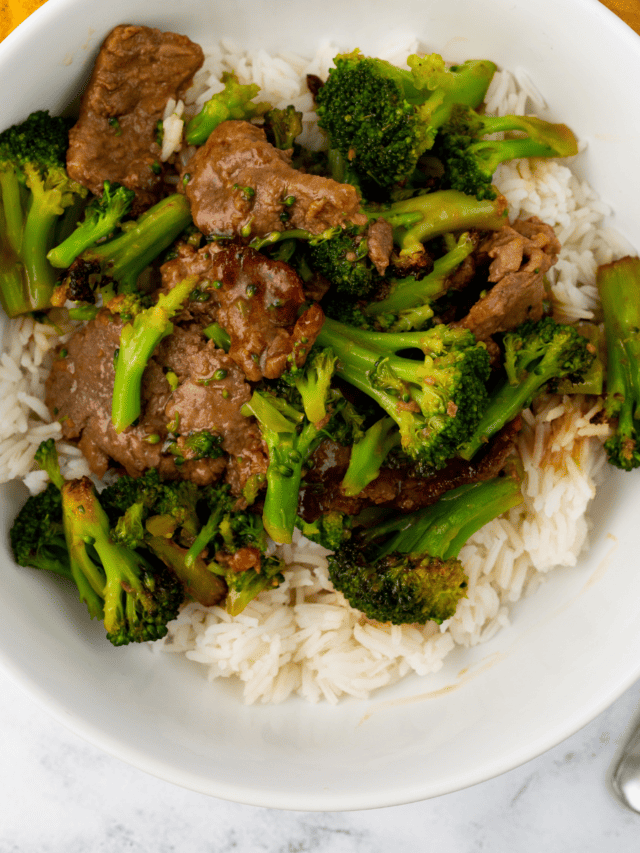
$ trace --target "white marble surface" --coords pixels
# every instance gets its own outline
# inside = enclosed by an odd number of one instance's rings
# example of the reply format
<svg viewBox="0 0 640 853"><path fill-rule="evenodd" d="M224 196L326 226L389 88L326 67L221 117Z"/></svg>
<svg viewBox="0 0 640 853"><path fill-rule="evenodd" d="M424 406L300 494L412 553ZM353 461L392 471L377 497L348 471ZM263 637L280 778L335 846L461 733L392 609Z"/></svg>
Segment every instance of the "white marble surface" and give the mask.
<svg viewBox="0 0 640 853"><path fill-rule="evenodd" d="M381 810L341 813L280 812L215 800L149 776L93 747L55 721L0 670L0 853L220 853L385 853L436 850L446 853L539 853L625 853L640 850L640 818L614 801L606 782L609 767L621 745L630 719L639 713L640 682L627 691L614 705L573 737L531 762L496 779L438 799Z"/></svg>

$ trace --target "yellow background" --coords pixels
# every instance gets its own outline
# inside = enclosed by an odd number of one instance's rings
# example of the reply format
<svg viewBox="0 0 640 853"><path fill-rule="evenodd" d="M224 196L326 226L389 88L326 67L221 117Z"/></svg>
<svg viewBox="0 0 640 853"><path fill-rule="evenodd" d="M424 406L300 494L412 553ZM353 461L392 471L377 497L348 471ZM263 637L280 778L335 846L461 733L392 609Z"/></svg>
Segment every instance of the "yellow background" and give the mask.
<svg viewBox="0 0 640 853"><path fill-rule="evenodd" d="M23 20L45 2L45 0L0 0L0 41ZM640 0L601 0L605 5L616 13L640 34Z"/></svg>

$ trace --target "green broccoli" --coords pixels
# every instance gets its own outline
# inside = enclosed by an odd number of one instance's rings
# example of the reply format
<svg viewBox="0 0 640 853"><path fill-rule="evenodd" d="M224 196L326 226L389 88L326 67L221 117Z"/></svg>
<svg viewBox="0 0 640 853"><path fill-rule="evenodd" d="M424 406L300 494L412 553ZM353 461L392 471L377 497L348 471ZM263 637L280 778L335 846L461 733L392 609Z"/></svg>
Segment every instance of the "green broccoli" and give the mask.
<svg viewBox="0 0 640 853"><path fill-rule="evenodd" d="M476 244L468 232L464 232L456 242L450 233L445 236L449 251L435 261L432 272L421 279L410 277L403 279L391 280L389 290L383 299L369 302L363 310L365 314L376 319L378 324L391 331L400 332L423 328L435 315L433 303L446 292L448 278L471 253Z"/></svg>
<svg viewBox="0 0 640 853"><path fill-rule="evenodd" d="M19 565L32 567L53 572L67 578L72 579L62 520L62 505L60 491L57 485L50 482L44 492L29 497L14 521L10 531L10 541L15 560Z"/></svg>
<svg viewBox="0 0 640 853"><path fill-rule="evenodd" d="M388 204L371 204L362 206L361 211L371 221L384 218L393 228L393 239L400 253L392 260L401 270L414 264L424 252L424 242L440 235L472 229L498 230L509 221L506 200L501 196L491 199L480 200L454 190L443 190L424 194ZM321 274L332 283L335 291L355 299L365 298L384 281L368 256L367 225L349 225L345 229L329 228L317 235L298 229L271 232L263 237L253 239L250 245L259 251L278 242L293 239L306 242L305 257L311 270Z"/></svg>
<svg viewBox="0 0 640 853"><path fill-rule="evenodd" d="M156 470L152 469L140 478L122 477L102 492L101 500L110 518L113 538L132 547L147 547L154 555L172 569L182 582L187 593L201 603L208 606L224 602L229 612L235 615L260 591L277 586L282 580L282 560L267 553L267 540L260 516L245 510L239 510L227 484L201 487L187 481L161 481Z"/></svg>
<svg viewBox="0 0 640 853"><path fill-rule="evenodd" d="M522 502L519 480L504 477L460 487L445 494L438 502L415 513L397 517L355 534L329 558L329 574L334 587L343 593L351 605L376 621L395 624L436 622L440 623L454 615L459 600L466 595L467 579L458 555L462 547L473 534L491 520Z"/></svg>
<svg viewBox="0 0 640 853"><path fill-rule="evenodd" d="M302 119L304 115L292 105L288 105L285 109L271 109L264 114L264 128L268 141L275 147L281 150L288 150L293 148L296 139L303 131Z"/></svg>
<svg viewBox="0 0 640 853"><path fill-rule="evenodd" d="M328 133L330 148L339 150L360 177L384 188L410 179L416 169L420 156L433 145L437 131L448 118L452 103L463 103L475 108L481 104L496 67L492 62L473 60L447 69L441 56L436 54L422 57L414 55L407 59L410 70L400 69L383 60L366 57L358 51L336 56L328 78L316 97L319 126Z"/></svg>
<svg viewBox="0 0 640 853"><path fill-rule="evenodd" d="M116 183L105 181L102 196L92 200L85 209L84 219L66 239L48 252L47 259L55 268L68 268L79 254L104 238L108 237L112 234L129 211L135 197L135 192Z"/></svg>
<svg viewBox="0 0 640 853"><path fill-rule="evenodd" d="M378 477L382 466L389 453L401 444L401 437L396 421L388 416L377 421L367 429L362 438L353 444L347 471L341 483L341 490L348 497L356 496L370 483Z"/></svg>
<svg viewBox="0 0 640 853"><path fill-rule="evenodd" d="M269 103L258 103L252 102L261 89L257 84L241 85L235 72L224 72L221 78L224 88L221 92L213 95L204 105L198 114L189 120L185 129L185 137L188 145L201 146L217 126L227 120L248 120L262 115L272 108Z"/></svg>
<svg viewBox="0 0 640 853"><path fill-rule="evenodd" d="M113 541L108 518L98 499L91 481L87 477L65 483L62 490L62 515L72 575L92 616L103 619L108 639L116 646L159 639L167 633L167 623L176 617L184 596L184 589L176 575L159 564L153 564L140 553Z"/></svg>
<svg viewBox="0 0 640 853"><path fill-rule="evenodd" d="M608 460L612 465L627 471L640 466L640 449L638 441L638 433L640 421L640 374L638 368L640 364L640 258L628 256L598 268L596 280L601 299L604 319L607 354L605 411L613 426L614 433L605 443Z"/></svg>
<svg viewBox="0 0 640 853"><path fill-rule="evenodd" d="M322 514L314 522L308 522L298 516L295 525L305 537L327 549L333 551L337 550L351 535L352 520L348 515L336 510L331 510Z"/></svg>
<svg viewBox="0 0 640 853"><path fill-rule="evenodd" d="M436 470L444 466L473 432L484 412L487 402L486 384L489 374L489 358L485 345L477 342L472 332L443 325L421 332L394 333L366 331L349 327L327 318L316 342L321 347L331 347L338 359L336 374L372 398L399 425L402 450L415 460L425 471ZM408 356L420 352L421 358Z"/></svg>
<svg viewBox="0 0 640 853"><path fill-rule="evenodd" d="M64 211L86 196L87 190L68 176L65 165L68 140L69 119L51 117L46 111L33 112L23 123L5 129L0 136L0 301L9 318L28 312L44 310L51 306L51 299L56 283L56 273L47 259L47 253L56 243L56 227L62 222Z"/></svg>
<svg viewBox="0 0 640 853"><path fill-rule="evenodd" d="M63 305L67 299L91 303L95 302L95 289L100 288L106 301L116 293L130 293L136 291L139 276L176 238L191 222L190 204L182 194L174 194L163 199L144 213L119 235L110 240L88 248L81 252L71 264L63 281L56 291L54 304Z"/></svg>
<svg viewBox="0 0 640 853"><path fill-rule="evenodd" d="M179 311L182 305L196 286L199 280L195 276L183 280L167 293L161 293L156 303L150 307L139 310L134 316L133 321L125 324L121 331L120 342L115 361L115 376L112 403L112 422L116 431L120 432L133 423L139 417L141 409L141 386L143 373L158 343L173 331L173 325L170 318ZM127 311L134 310L134 306L127 305Z"/></svg>
<svg viewBox="0 0 640 853"><path fill-rule="evenodd" d="M299 489L304 465L323 439L331 436L341 442L352 429L352 424L345 418L346 402L340 393L329 386L337 362L331 348L317 348L308 358L304 368L292 371L292 380L282 376L275 393L265 390L256 389L251 399L241 410L244 415L256 418L268 449L269 461L266 477L267 485L263 514L264 527L271 538L278 543L291 543L297 515Z"/></svg>
<svg viewBox="0 0 640 853"><path fill-rule="evenodd" d="M505 377L490 394L489 402L476 428L458 452L461 457L469 460L505 425L531 404L536 397L554 387L554 383L566 376L576 383L587 373L595 357L594 346L572 326L558 323L548 316L538 321L528 321L503 337Z"/></svg>
<svg viewBox="0 0 640 853"><path fill-rule="evenodd" d="M468 106L458 104L453 107L448 120L440 129L433 152L443 164L444 176L442 184L471 195L479 199L495 198L496 192L491 183L493 175L500 163L517 158L540 157L568 157L578 154L577 140L569 128L563 124L553 124L535 117L526 117L513 115L493 116L480 115ZM482 138L495 133L516 131L526 134L525 138L489 139Z"/></svg>

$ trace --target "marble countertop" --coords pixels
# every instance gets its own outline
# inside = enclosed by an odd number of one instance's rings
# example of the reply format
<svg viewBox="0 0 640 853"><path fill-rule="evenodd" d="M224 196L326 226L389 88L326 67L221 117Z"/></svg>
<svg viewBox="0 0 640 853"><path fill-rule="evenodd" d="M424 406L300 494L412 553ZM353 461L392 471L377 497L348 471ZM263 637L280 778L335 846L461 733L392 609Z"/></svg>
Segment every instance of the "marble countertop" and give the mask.
<svg viewBox="0 0 640 853"><path fill-rule="evenodd" d="M388 853L395 850L419 851L433 849L453 853L525 853L542 850L546 853L623 853L640 850L640 817L615 801L607 786L608 770L625 738L625 731L640 707L640 682L633 686L608 709L577 734L541 756L504 775L471 788L428 801L385 809L343 813L284 812L230 803L189 791L152 777L100 751L58 723L0 671L0 853L232 853Z"/></svg>

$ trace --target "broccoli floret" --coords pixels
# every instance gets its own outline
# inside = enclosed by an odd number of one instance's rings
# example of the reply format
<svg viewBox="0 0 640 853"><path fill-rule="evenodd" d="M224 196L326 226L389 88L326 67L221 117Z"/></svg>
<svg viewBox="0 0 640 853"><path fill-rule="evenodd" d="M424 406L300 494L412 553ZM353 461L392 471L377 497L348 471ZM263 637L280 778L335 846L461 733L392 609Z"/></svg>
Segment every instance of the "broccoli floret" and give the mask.
<svg viewBox="0 0 640 853"><path fill-rule="evenodd" d="M468 461L505 425L531 404L536 397L554 388L554 383L566 376L576 383L587 373L595 357L595 347L572 326L558 323L549 317L536 321L528 321L503 337L506 378L495 387L490 396L489 403L475 429L458 454Z"/></svg>
<svg viewBox="0 0 640 853"><path fill-rule="evenodd" d="M65 483L62 490L62 515L72 574L92 615L103 619L108 639L116 646L159 639L167 633L167 623L176 617L180 605L184 598L184 588L174 573L150 563L141 553L112 541L108 517L101 505L90 480L84 478Z"/></svg>
<svg viewBox="0 0 640 853"><path fill-rule="evenodd" d="M640 258L628 256L597 268L597 284L603 308L607 355L605 411L613 426L614 433L605 443L608 460L612 465L627 471L640 466L639 428L640 424Z"/></svg>
<svg viewBox="0 0 640 853"><path fill-rule="evenodd" d="M51 438L41 442L34 455L34 460L39 466L43 470L47 473L52 483L60 490L64 483L64 479L61 474L57 450L54 439Z"/></svg>
<svg viewBox="0 0 640 853"><path fill-rule="evenodd" d="M102 492L101 499L113 526L112 534L115 540L146 548L173 570L184 586L186 593L208 607L224 600L228 611L234 615L262 590L275 587L282 581L282 560L267 554L267 540L260 516L248 511L239 510L227 484L200 487L188 481L161 481L156 470L150 470L141 478L122 477Z"/></svg>
<svg viewBox="0 0 640 853"><path fill-rule="evenodd" d="M578 142L571 130L564 124L553 124L535 117L526 117L513 115L493 116L480 115L468 106L454 105L449 120L441 127L433 152L442 162L444 169L443 184L481 199L495 198L496 192L491 183L494 172L500 163L517 158L540 157L562 157L573 156L578 153ZM512 131L524 132L527 136L522 138L494 140L482 138L495 133Z"/></svg>
<svg viewBox="0 0 640 853"><path fill-rule="evenodd" d="M349 515L336 510L331 510L319 516L314 522L307 522L299 516L296 522L296 526L305 537L329 550L334 551L341 547L351 536L352 521Z"/></svg>
<svg viewBox="0 0 640 853"><path fill-rule="evenodd" d="M333 555L329 556L329 574L334 587L343 593L351 605L376 621L396 624L436 622L440 623L454 615L459 600L466 595L467 577L457 555L471 535L491 520L522 502L519 482L509 476L460 487L447 493L435 504L415 513L395 518L354 535Z"/></svg>
<svg viewBox="0 0 640 853"><path fill-rule="evenodd" d="M368 256L368 247L365 230L360 227L352 225L339 232L330 239L308 246L307 251L308 262L311 268L329 280L336 291L357 298L367 297L383 280Z"/></svg>
<svg viewBox="0 0 640 853"><path fill-rule="evenodd" d="M182 438L182 442L180 446L187 454L187 458L191 459L218 458L225 454L222 448L222 438L219 434L206 430L203 430L191 433L187 436Z"/></svg>
<svg viewBox="0 0 640 853"><path fill-rule="evenodd" d="M224 72L221 78L224 88L221 92L213 95L204 105L198 114L187 123L185 130L185 137L188 144L197 146L202 145L217 126L227 120L248 120L262 115L272 108L269 103L256 103L252 100L258 95L260 88L257 84L241 85L235 72Z"/></svg>
<svg viewBox="0 0 640 853"><path fill-rule="evenodd" d="M20 565L51 571L62 576L72 579L62 520L62 505L59 487L50 482L45 491L28 499L14 521L10 531L10 542L16 562Z"/></svg>
<svg viewBox="0 0 640 853"><path fill-rule="evenodd" d="M380 470L388 454L401 443L401 437L395 420L389 416L379 420L366 430L363 437L353 444L347 471L341 485L341 490L346 496L351 497L358 495L365 487L379 476Z"/></svg>
<svg viewBox="0 0 640 853"><path fill-rule="evenodd" d="M300 484L304 465L323 439L329 437L344 441L345 435L354 429L354 423L344 416L347 405L341 394L329 387L336 363L335 356L331 349L317 348L309 357L304 368L294 371L288 386L286 377L280 379L277 393L257 389L248 403L243 406L242 414L256 418L268 449L269 461L266 477L267 485L263 514L264 527L273 540L280 543L291 543L296 520Z"/></svg>
<svg viewBox="0 0 640 853"><path fill-rule="evenodd" d="M390 331L399 332L422 328L434 317L435 311L432 304L446 292L448 278L474 249L475 244L469 233L464 232L455 243L450 234L452 244L447 253L435 261L432 272L421 279L411 277L390 281L389 291L384 299L368 303L364 309L366 314L377 319L378 324Z"/></svg>
<svg viewBox="0 0 640 853"><path fill-rule="evenodd" d="M357 51L335 57L328 79L316 96L319 125L328 133L331 148L336 149L347 159L351 167L365 180L386 188L411 178L421 155L432 147L438 128L447 120L452 103L463 103L475 108L482 103L496 66L488 61L471 61L447 69L441 56L435 54L423 57L410 56L407 61L411 70L400 69L380 59L366 57Z"/></svg>
<svg viewBox="0 0 640 853"><path fill-rule="evenodd" d="M47 259L47 254L56 242L55 228L62 220L64 211L86 195L87 190L68 176L65 166L70 120L52 117L44 110L32 114L21 124L12 126L0 134L0 301L9 318L31 311L41 311L50 307L57 274Z"/></svg>
<svg viewBox="0 0 640 853"><path fill-rule="evenodd" d="M121 332L119 347L115 361L115 375L112 402L112 422L116 431L121 432L139 417L141 410L141 386L143 373L158 343L173 331L173 325L170 318L177 312L196 286L198 279L194 276L184 280L171 289L168 293L161 293L156 303L148 308L144 308L136 312L135 305L127 303L126 310L134 315L133 321L124 325Z"/></svg>
<svg viewBox="0 0 640 853"><path fill-rule="evenodd" d="M135 197L135 192L116 183L105 181L102 196L91 201L85 210L84 219L64 241L48 252L47 259L55 268L68 268L77 256L100 240L112 234L129 211Z"/></svg>
<svg viewBox="0 0 640 853"><path fill-rule="evenodd" d="M477 342L472 332L440 325L423 332L392 333L365 331L349 327L327 318L317 339L317 345L332 348L338 359L336 374L372 398L399 425L402 449L426 471L440 469L473 432L483 413L487 402L486 384L489 374L489 357L485 346ZM421 358L409 357L413 352L421 352Z"/></svg>
<svg viewBox="0 0 640 853"><path fill-rule="evenodd" d="M264 128L268 141L275 147L281 150L288 150L294 148L295 139L302 133L303 127L302 122L303 114L291 104L284 109L271 109L264 114Z"/></svg>
<svg viewBox="0 0 640 853"><path fill-rule="evenodd" d="M79 254L71 264L63 281L54 294L54 304L63 306L67 299L95 303L95 290L100 287L106 301L115 293L128 293L137 291L138 277L183 231L191 222L190 204L182 194L175 194L166 197L144 213L121 234L110 240L88 248Z"/></svg>
<svg viewBox="0 0 640 853"><path fill-rule="evenodd" d="M148 548L154 555L171 568L183 584L187 594L206 606L217 604L226 596L227 590L224 580L212 573L200 555L192 561L186 561L188 550L202 529L203 520L209 515L209 503L219 500L228 501L228 486L199 487L190 481L161 481L156 469L150 469L142 477L134 478L124 475L103 491L100 498L112 526L113 540L129 547Z"/></svg>

